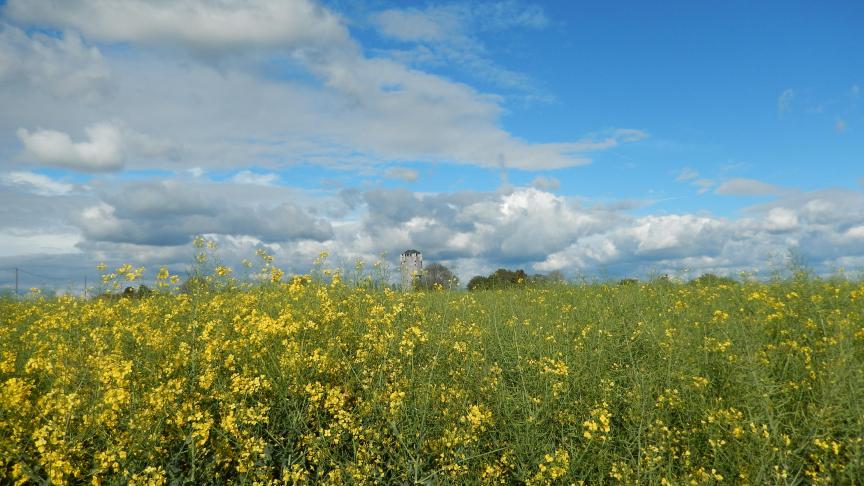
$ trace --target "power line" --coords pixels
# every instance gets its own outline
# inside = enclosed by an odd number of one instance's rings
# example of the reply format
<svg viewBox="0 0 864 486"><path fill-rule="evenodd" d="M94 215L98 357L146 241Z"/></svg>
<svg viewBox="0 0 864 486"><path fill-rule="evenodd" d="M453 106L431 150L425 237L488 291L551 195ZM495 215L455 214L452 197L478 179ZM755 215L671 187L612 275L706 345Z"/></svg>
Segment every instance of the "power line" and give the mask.
<svg viewBox="0 0 864 486"><path fill-rule="evenodd" d="M34 277L58 281L69 281L74 279L51 276L47 276L38 274L21 269L20 268L20 272Z"/></svg>
<svg viewBox="0 0 864 486"><path fill-rule="evenodd" d="M14 272L14 295L16 296L20 295L20 281L22 280L22 276L30 277L44 281L61 282L68 284L72 287L78 287L80 283L75 284L79 278L62 277L45 275L25 270L19 267L0 267L0 272L5 271ZM88 279L87 275L84 275L84 295L87 296L88 292ZM24 278L25 282L28 278Z"/></svg>

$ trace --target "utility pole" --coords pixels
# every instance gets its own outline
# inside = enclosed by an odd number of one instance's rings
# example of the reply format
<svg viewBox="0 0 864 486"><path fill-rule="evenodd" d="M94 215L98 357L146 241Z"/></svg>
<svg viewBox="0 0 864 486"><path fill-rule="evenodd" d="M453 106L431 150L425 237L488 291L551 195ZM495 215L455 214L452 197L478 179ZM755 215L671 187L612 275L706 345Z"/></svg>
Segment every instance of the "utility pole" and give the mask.
<svg viewBox="0 0 864 486"><path fill-rule="evenodd" d="M84 298L86 301L87 297L87 278L85 275L84 280Z"/></svg>
<svg viewBox="0 0 864 486"><path fill-rule="evenodd" d="M18 267L15 267L15 295L17 299L17 297L19 293L19 271Z"/></svg>

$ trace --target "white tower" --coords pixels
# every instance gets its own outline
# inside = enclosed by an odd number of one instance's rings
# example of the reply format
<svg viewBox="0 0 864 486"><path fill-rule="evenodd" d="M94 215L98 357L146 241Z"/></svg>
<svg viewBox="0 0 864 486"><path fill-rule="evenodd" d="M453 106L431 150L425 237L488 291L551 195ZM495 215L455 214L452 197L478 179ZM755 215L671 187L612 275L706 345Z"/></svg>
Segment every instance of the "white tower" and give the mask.
<svg viewBox="0 0 864 486"><path fill-rule="evenodd" d="M401 282L402 288L407 290L413 288L413 283L415 279L419 278L422 272L422 255L418 250L410 249L403 252L400 257Z"/></svg>

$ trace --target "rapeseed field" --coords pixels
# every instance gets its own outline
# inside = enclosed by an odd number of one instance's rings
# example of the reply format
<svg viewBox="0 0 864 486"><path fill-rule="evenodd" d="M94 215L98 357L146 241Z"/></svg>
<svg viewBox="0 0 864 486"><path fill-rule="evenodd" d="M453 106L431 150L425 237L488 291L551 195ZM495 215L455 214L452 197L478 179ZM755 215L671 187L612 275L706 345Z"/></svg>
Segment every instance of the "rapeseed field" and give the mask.
<svg viewBox="0 0 864 486"><path fill-rule="evenodd" d="M263 254L268 282L238 284L227 267L215 265L203 284L177 292L167 269L158 274L164 288L141 298L32 298L0 301L0 484L111 484L228 483L237 484L860 484L864 471L864 284L846 279L821 279L801 274L782 281L750 282L566 284L480 291L401 292L347 281L340 273L287 277ZM106 276L106 283L140 278L140 270L127 267Z"/></svg>

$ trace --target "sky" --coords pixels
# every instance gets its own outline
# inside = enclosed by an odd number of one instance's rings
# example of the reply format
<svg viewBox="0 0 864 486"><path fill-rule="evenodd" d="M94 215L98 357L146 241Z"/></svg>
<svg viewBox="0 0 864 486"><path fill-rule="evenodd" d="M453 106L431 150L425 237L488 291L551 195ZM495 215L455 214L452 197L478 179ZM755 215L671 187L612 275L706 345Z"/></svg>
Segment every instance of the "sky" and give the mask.
<svg viewBox="0 0 864 486"><path fill-rule="evenodd" d="M523 2L514 0L463 2L300 0L0 0L0 287L10 287L17 266L24 285L79 286L84 277L97 278L96 263L144 265L153 274L162 264L181 272L192 262L191 238L203 234L218 242L223 260L232 265L264 248L288 271L305 272L322 250L336 263L383 258L397 266L399 252L413 247L466 280L500 267L523 268L530 273L562 272L569 277L772 273L791 255L820 274L864 269L864 34L864 4L857 2Z"/></svg>

